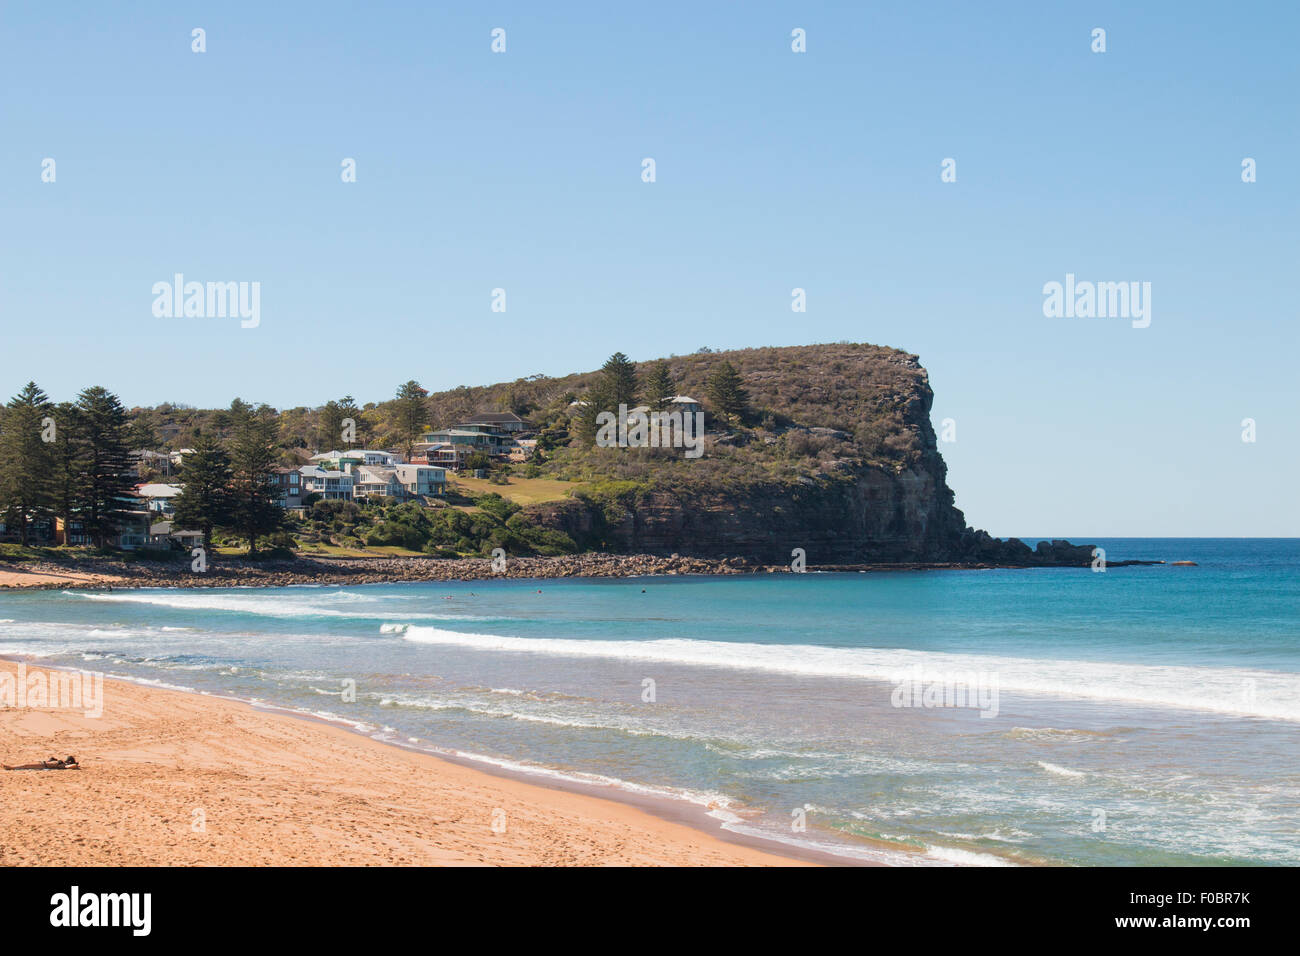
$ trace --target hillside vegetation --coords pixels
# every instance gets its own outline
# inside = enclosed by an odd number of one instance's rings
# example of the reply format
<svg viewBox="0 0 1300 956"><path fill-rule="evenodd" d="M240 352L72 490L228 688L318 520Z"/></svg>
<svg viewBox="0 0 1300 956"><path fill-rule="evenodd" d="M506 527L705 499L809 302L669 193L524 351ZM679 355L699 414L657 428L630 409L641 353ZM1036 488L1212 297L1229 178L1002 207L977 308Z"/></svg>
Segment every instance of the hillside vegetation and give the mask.
<svg viewBox="0 0 1300 956"><path fill-rule="evenodd" d="M542 554L579 550L636 551L788 560L793 546L811 548L822 561L946 560L965 550L968 530L954 503L929 417L932 400L927 374L914 354L861 342L697 353L633 361L618 353L601 369L428 393L415 381L403 383L392 400L359 406L350 395L321 407L274 411L284 464L302 463L314 450L336 447L340 417L356 421L355 446L407 448L426 427L445 427L482 412L514 412L536 428L536 455L528 463L494 463L487 479L462 478L450 511L353 521L313 513L304 544L397 547L437 554L487 553L491 546ZM618 402L654 404L675 393L698 401L706 414L702 456L692 458L681 448L596 447L591 422L596 409L616 409ZM230 413L166 405L131 411L134 433L173 449L188 446L200 429L221 435ZM480 504L491 491L507 509Z"/></svg>

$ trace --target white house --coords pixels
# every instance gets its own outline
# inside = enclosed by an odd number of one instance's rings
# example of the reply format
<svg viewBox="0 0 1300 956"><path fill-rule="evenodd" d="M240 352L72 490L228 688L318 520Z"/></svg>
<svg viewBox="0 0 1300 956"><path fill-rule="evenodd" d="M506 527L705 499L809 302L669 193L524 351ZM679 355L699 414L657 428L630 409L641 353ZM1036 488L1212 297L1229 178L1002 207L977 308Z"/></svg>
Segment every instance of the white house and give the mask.
<svg viewBox="0 0 1300 956"><path fill-rule="evenodd" d="M683 395L675 395L670 400L672 406L671 411L679 411L689 415L703 410L701 404L691 397Z"/></svg>
<svg viewBox="0 0 1300 956"><path fill-rule="evenodd" d="M359 466L352 472L355 478L354 498L387 497L403 500L419 496L442 495L446 490L446 469L427 465L401 464L393 466Z"/></svg>
<svg viewBox="0 0 1300 956"><path fill-rule="evenodd" d="M446 469L434 466L410 464L400 464L395 467L396 476L407 495L415 496L443 495L446 489Z"/></svg>
<svg viewBox="0 0 1300 956"><path fill-rule="evenodd" d="M353 495L355 499L374 497L401 497L401 486L396 477L395 468L389 467L359 465L350 472L354 480Z"/></svg>
<svg viewBox="0 0 1300 956"><path fill-rule="evenodd" d="M302 478L302 492L304 496L315 494L323 498L333 500L349 500L353 498L354 484L354 476L346 472L335 470L329 470L316 466L304 466L298 470Z"/></svg>
<svg viewBox="0 0 1300 956"><path fill-rule="evenodd" d="M171 515L174 511L174 499L180 495L182 488L180 484L146 483L137 486L135 492L138 497L144 500L148 511L154 514Z"/></svg>
<svg viewBox="0 0 1300 956"><path fill-rule="evenodd" d="M335 468L346 471L357 465L374 466L390 466L398 464L400 460L397 455L382 450L353 449L346 451L333 450L312 456L310 460L321 466Z"/></svg>

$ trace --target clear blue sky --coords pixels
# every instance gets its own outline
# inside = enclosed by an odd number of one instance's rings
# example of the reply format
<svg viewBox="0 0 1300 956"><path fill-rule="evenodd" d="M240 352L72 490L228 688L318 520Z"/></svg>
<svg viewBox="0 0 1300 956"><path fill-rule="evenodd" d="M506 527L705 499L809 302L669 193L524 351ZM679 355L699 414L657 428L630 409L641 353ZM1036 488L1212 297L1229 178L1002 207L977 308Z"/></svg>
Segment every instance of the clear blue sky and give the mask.
<svg viewBox="0 0 1300 956"><path fill-rule="evenodd" d="M116 390L127 404L226 405L235 396L285 407L351 394L362 402L385 399L408 377L434 389L593 368L616 349L641 359L699 349L856 340L918 352L936 390L935 423L955 418L958 442L941 446L969 522L1001 535L1300 535L1295 483L1300 441L1296 346L1300 197L1300 16L1294 3L1131 3L723 4L138 3L58 5L8 2L0 10L0 306L4 396L32 377L59 400L94 382ZM151 286L179 271L189 279L261 282L261 327L242 330L235 319L154 319ZM1152 282L1152 326L1136 330L1124 319L1046 319L1041 287L1070 271L1081 279ZM807 289L808 313L790 312L790 289ZM489 312L492 288L507 289L508 313ZM490 53L492 28L507 29L507 53ZM1258 161L1258 183L1241 183L1242 158ZM790 52L792 28L807 30L807 54ZM957 159L957 183L939 182L943 158ZM1090 52L1092 28L1107 29L1107 53ZM658 182L641 182L641 158L656 159ZM340 182L343 158L356 158L358 182ZM206 29L207 53L191 53L192 28ZM1257 443L1240 441L1244 417L1257 420ZM43 158L56 159L57 182L41 183Z"/></svg>

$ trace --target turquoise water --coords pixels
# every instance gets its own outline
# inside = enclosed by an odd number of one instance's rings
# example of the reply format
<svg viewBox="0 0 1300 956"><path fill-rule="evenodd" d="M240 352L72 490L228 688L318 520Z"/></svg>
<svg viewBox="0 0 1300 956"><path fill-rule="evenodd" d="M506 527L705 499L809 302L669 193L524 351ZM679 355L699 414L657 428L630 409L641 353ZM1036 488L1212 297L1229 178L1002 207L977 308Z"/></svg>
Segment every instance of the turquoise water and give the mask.
<svg viewBox="0 0 1300 956"><path fill-rule="evenodd" d="M225 694L341 719L376 737L551 776L696 802L731 829L898 863L1300 864L1300 540L1100 540L1110 557L1198 561L1198 568L1063 569L484 582L292 588L18 593L0 595L0 653L172 686Z"/></svg>

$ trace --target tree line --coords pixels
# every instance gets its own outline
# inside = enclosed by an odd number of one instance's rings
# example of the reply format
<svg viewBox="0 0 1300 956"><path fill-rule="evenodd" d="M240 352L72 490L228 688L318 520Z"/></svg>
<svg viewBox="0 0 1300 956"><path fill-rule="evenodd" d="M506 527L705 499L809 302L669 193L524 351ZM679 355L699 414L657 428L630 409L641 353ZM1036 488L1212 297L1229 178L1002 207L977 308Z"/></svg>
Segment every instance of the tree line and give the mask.
<svg viewBox="0 0 1300 956"><path fill-rule="evenodd" d="M77 522L91 543L104 549L138 510L130 451L145 444L117 395L98 385L81 391L74 402L55 403L35 382L29 382L0 409L0 513L7 529L15 530L24 547L31 542L34 528L60 521L66 533ZM278 531L284 514L276 504L277 493L273 472L279 461L275 412L266 405L253 406L236 398L228 413L229 428L224 439L209 431L199 433L192 452L183 457L179 479L184 486L175 503L177 525L202 531L208 549L213 531L220 528L248 541L251 554L259 537Z"/></svg>
<svg viewBox="0 0 1300 956"><path fill-rule="evenodd" d="M23 546L28 544L35 526L61 519L66 530L74 519L80 520L85 534L102 548L117 531L131 509L132 479L129 475L129 416L117 397L98 385L83 390L74 402L54 403L35 382L29 382L0 411L0 510L7 529L16 529Z"/></svg>
<svg viewBox="0 0 1300 956"><path fill-rule="evenodd" d="M597 431L597 416L604 411L617 412L619 406L624 405L630 409L644 404L652 411L668 411L678 387L666 360L657 360L642 382L635 364L626 354L618 351L605 362L585 397L585 402L575 419L576 431L581 440L591 442ZM715 414L727 421L737 423L742 421L748 410L748 394L740 374L729 361L723 360L713 368L706 383L706 397Z"/></svg>

